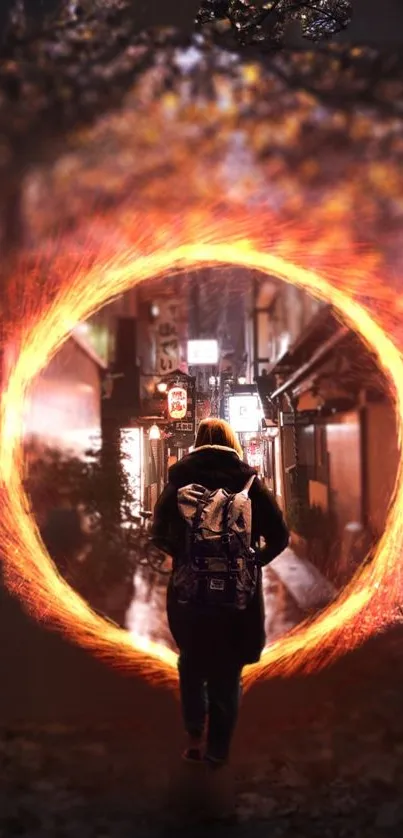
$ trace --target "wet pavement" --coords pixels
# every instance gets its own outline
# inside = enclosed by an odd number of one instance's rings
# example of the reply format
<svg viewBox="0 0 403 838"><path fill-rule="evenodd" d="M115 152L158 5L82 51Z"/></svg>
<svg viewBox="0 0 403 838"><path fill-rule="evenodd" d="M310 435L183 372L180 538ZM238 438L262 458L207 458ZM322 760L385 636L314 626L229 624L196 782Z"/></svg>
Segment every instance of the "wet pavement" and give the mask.
<svg viewBox="0 0 403 838"><path fill-rule="evenodd" d="M294 551L289 547L263 570L263 586L265 602L265 625L267 645L285 634L304 620L307 616L311 616L331 602L335 595L335 589L309 561L298 557ZM129 632L135 637L163 644L175 650L169 630L166 617L165 604L167 577L152 575L145 568L138 568L135 577L135 596L126 617L126 625Z"/></svg>
<svg viewBox="0 0 403 838"><path fill-rule="evenodd" d="M166 614L166 589L168 577L150 573L148 569L140 567L136 570L134 581L135 596L126 616L126 626L129 632L135 637L163 644L172 650L176 648L169 630Z"/></svg>

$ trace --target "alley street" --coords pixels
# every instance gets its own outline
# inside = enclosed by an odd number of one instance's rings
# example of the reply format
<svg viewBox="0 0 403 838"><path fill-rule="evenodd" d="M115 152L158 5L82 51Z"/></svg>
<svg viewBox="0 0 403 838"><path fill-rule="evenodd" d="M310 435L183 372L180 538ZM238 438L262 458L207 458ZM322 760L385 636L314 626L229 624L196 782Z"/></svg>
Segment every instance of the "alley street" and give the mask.
<svg viewBox="0 0 403 838"><path fill-rule="evenodd" d="M267 645L285 634L309 615L313 614L328 604L335 595L335 589L309 561L298 557L290 546L263 570L263 580L266 616L265 627ZM171 648L175 648L168 628L165 611L166 590L164 581L166 577L157 577L152 580L146 570L140 566L135 575L135 596L126 617L126 624L129 632L135 637L161 643Z"/></svg>

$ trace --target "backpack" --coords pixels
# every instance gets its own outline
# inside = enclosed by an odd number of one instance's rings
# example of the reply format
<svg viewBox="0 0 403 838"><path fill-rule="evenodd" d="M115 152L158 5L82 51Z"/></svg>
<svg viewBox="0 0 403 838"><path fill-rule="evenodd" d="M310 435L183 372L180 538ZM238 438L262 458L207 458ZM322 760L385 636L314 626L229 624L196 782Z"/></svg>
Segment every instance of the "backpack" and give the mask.
<svg viewBox="0 0 403 838"><path fill-rule="evenodd" d="M186 522L186 541L182 558L172 576L172 583L178 602L202 609L221 608L236 610L244 610L250 602L256 590L258 577L258 568L255 552L251 547L251 505L249 491L255 478L254 474L239 493L231 493L224 489L209 490L198 484L191 484L177 490L177 500L179 512Z"/></svg>

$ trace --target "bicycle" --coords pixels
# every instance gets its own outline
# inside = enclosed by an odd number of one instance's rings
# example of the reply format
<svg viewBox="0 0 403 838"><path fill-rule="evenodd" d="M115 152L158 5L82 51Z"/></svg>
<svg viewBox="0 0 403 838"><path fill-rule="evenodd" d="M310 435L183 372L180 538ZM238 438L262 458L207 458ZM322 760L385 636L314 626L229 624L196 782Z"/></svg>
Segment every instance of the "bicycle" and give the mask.
<svg viewBox="0 0 403 838"><path fill-rule="evenodd" d="M151 511L140 511L138 515L131 517L134 525L127 532L127 540L129 549L139 554L139 565L148 565L151 569L160 574L166 576L170 574L171 570L169 557L155 546L151 543L150 526L152 515Z"/></svg>

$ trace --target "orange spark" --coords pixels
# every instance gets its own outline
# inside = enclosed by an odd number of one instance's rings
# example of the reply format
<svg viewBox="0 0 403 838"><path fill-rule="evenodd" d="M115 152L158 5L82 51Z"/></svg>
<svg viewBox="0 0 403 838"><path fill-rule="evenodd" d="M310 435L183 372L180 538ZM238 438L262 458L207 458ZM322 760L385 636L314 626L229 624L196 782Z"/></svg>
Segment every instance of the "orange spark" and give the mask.
<svg viewBox="0 0 403 838"><path fill-rule="evenodd" d="M243 217L219 219L212 213L201 209L180 226L166 219L147 218L145 213L130 218L131 234L124 247L78 263L63 240L51 263L53 274L63 278L49 299L50 282L38 285L32 271L21 269L22 285L27 288L22 318L11 326L16 349L15 363L7 372L1 405L0 476L2 491L0 527L7 585L27 604L34 617L56 628L109 663L127 671L138 672L148 679L177 687L176 656L161 645L136 642L129 634L96 615L57 573L44 548L23 489L23 411L30 384L69 335L72 325L85 318L112 298L140 282L175 271L209 265L230 264L255 269L301 287L314 296L329 301L375 353L394 397L400 438L403 422L403 357L386 324L393 313L393 298L386 297L378 311L376 301L382 297L383 282L370 273L371 259L364 260L361 252L332 256L332 245L326 249L317 273L302 266L309 262L309 243L292 236L292 230L276 230L272 219L261 211L258 228L249 213ZM400 467L386 530L371 564L364 565L340 597L310 624L303 625L270 647L263 655L260 663L246 669L245 683L249 687L256 679L318 669L360 643L381 626L393 620L401 592L400 555L403 542L403 474ZM375 289L371 301L358 302L357 290ZM147 229L156 230L155 235L147 238ZM265 243L265 231L271 232Z"/></svg>

